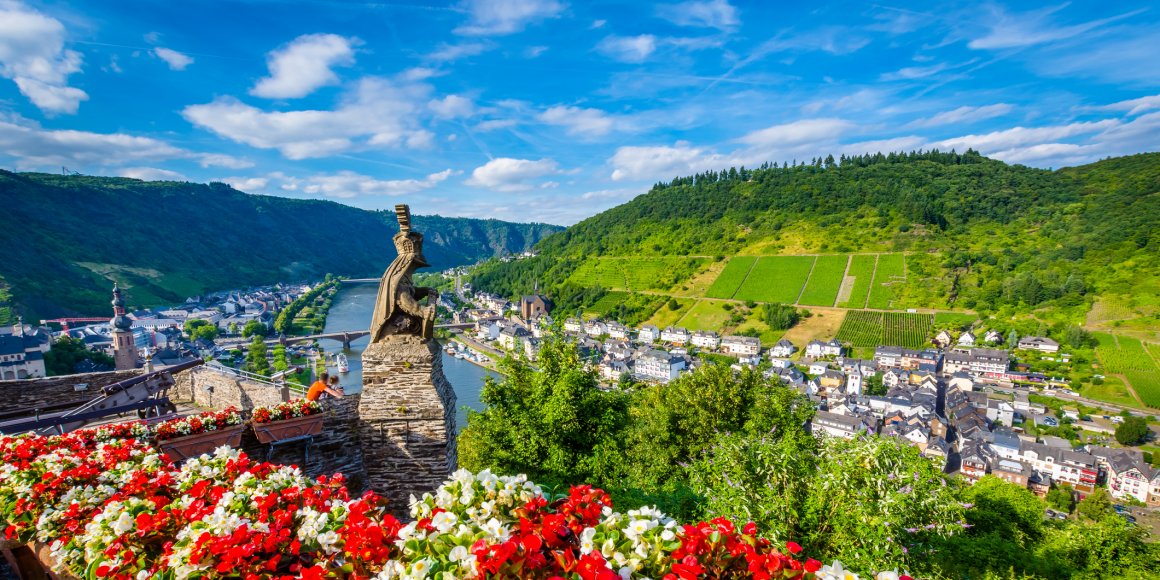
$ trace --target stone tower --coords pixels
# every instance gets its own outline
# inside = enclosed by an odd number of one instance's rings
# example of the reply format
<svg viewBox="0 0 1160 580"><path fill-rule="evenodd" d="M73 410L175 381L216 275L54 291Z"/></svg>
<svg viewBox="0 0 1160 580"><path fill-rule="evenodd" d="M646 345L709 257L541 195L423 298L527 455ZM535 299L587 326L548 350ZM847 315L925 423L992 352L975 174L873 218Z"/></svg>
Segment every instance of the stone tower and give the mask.
<svg viewBox="0 0 1160 580"><path fill-rule="evenodd" d="M137 367L137 351L130 320L125 314L125 305L119 286L115 283L113 290L113 299L111 303L113 307L114 317L109 321L112 329L115 365L117 370L129 370Z"/></svg>

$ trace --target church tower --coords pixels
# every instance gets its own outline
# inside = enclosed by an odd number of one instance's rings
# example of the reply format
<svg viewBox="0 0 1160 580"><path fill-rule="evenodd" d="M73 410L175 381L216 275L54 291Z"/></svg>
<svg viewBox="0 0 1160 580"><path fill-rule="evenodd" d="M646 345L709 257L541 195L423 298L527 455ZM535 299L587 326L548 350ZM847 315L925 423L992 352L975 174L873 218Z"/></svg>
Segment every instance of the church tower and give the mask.
<svg viewBox="0 0 1160 580"><path fill-rule="evenodd" d="M114 311L114 316L110 322L112 328L115 365L117 370L128 370L137 368L137 351L130 320L125 314L125 304L118 286L115 282L113 290L113 299L111 303Z"/></svg>

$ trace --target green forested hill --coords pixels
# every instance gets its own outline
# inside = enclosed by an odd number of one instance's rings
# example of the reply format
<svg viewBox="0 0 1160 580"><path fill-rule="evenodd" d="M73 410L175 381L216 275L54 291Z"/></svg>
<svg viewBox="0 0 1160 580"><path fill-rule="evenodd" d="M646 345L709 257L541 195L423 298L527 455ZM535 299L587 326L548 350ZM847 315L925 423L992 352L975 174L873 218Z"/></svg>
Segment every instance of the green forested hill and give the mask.
<svg viewBox="0 0 1160 580"><path fill-rule="evenodd" d="M143 182L135 179L0 172L0 205L6 225L0 229L0 300L10 296L18 311L31 319L70 314L106 315L112 278L120 281L132 306L172 303L206 291L316 277L328 272L340 275L378 276L396 254L391 239L397 228L394 213L366 211L332 202L244 194L220 183ZM415 227L426 235L425 253L435 269L460 265L500 254L525 250L560 227L543 224L516 224L492 220L415 216ZM12 314L0 302L0 318Z"/></svg>
<svg viewBox="0 0 1160 580"><path fill-rule="evenodd" d="M475 285L514 295L531 290L535 281L565 297L565 304L583 303L584 287L666 293L680 297L741 298L752 295L798 295L795 286L770 290L751 278L739 293L734 287L704 289L721 273L739 283L748 276L770 275L770 284L784 283L772 274L782 266L771 258L732 260L737 256L874 254L850 259L846 275L857 294L853 300L838 292L843 270L840 257L817 259L817 267L804 262L799 276L832 276L828 281L811 277L801 300L823 300L812 305L884 308L966 309L993 314L1019 313L1080 323L1091 313L1097 314L1093 323L1156 328L1160 294L1160 154L1139 154L1056 171L1010 165L969 152L964 154L929 152L820 159L793 167L770 165L705 173L657 184L649 193L583 221L540 243L540 258L481 268ZM606 259L611 256L702 256L700 266L675 283L631 282L637 266Z"/></svg>

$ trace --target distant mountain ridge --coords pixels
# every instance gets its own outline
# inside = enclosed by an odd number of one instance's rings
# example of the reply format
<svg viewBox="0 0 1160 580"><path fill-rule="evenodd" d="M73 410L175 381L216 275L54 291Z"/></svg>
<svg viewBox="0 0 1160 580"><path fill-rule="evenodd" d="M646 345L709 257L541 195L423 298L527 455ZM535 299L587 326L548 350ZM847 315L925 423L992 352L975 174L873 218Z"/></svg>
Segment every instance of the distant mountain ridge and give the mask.
<svg viewBox="0 0 1160 580"><path fill-rule="evenodd" d="M70 315L101 315L107 313L112 278L120 281L132 306L169 304L208 291L318 277L326 273L359 277L379 276L396 254L391 238L398 229L393 212L364 210L332 202L246 194L221 183L147 182L134 179L0 171L0 205L7 226L0 228L0 299L11 293L12 311L0 303L0 317L12 317L14 311L33 319ZM414 216L413 223L425 236L425 253L434 270L473 263L481 259L528 250L546 236L562 229L558 226L435 216Z"/></svg>

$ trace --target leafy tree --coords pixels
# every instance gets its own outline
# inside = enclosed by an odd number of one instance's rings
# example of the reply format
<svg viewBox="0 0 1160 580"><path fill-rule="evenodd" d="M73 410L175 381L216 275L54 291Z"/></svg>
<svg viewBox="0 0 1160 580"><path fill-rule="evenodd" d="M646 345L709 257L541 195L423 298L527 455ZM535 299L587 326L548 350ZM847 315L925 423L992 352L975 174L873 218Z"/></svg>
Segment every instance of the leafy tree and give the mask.
<svg viewBox="0 0 1160 580"><path fill-rule="evenodd" d="M289 364L285 345L279 344L274 347L272 353L274 362L273 363L273 371L278 372L284 371L289 368Z"/></svg>
<svg viewBox="0 0 1160 580"><path fill-rule="evenodd" d="M461 466L474 470L489 468L500 473L526 473L533 479L549 484L616 481L623 466L623 432L628 419L627 394L617 390L601 390L596 372L583 365L575 345L557 335L545 335L537 361L538 370L523 359L508 357L500 362L503 380L488 378L480 395L485 408L482 412L469 412L467 425L459 437L459 461Z"/></svg>
<svg viewBox="0 0 1160 580"><path fill-rule="evenodd" d="M66 375L75 373L76 365L84 360L89 360L96 364L105 366L111 369L116 365L113 357L103 353L89 350L85 346L83 341L63 335L56 341L45 355L46 374L50 376Z"/></svg>
<svg viewBox="0 0 1160 580"><path fill-rule="evenodd" d="M184 331L191 340L203 339L211 341L215 339L218 335L218 330L217 326L209 323L208 321L200 319L186 320L183 326Z"/></svg>
<svg viewBox="0 0 1160 580"><path fill-rule="evenodd" d="M269 373L270 365L267 356L267 347L261 336L254 336L249 346L246 357L248 370L254 373L265 375Z"/></svg>
<svg viewBox="0 0 1160 580"><path fill-rule="evenodd" d="M770 328L776 330L787 330L797 324L801 317L800 311L796 308L790 305L786 305L774 303L764 305L763 319Z"/></svg>
<svg viewBox="0 0 1160 580"><path fill-rule="evenodd" d="M1127 418L1119 425L1115 428L1115 439L1122 445L1138 445L1146 441L1150 433L1147 423L1142 417L1132 416Z"/></svg>
<svg viewBox="0 0 1160 580"><path fill-rule="evenodd" d="M265 337L267 333L267 327L261 322L257 320L250 320L244 325L242 332L242 336L246 338L255 337Z"/></svg>
<svg viewBox="0 0 1160 580"><path fill-rule="evenodd" d="M1057 486L1053 486L1048 493L1046 497L1047 504L1052 508L1060 512L1069 513L1074 509L1074 491L1072 487L1069 483L1065 482Z"/></svg>
<svg viewBox="0 0 1160 580"><path fill-rule="evenodd" d="M1049 533L1044 543L1036 553L1036 557L1046 569L1041 576L1047 578L1059 578L1066 577L1088 579L1125 578L1156 578L1160 571L1160 544L1147 542L1147 529L1128 523L1124 518L1112 515L1093 522L1072 522L1056 531Z"/></svg>
<svg viewBox="0 0 1160 580"><path fill-rule="evenodd" d="M1001 574L1009 571L1020 574L1035 573L1035 559L1026 557L1043 540L1045 503L1024 487L1012 484L993 476L986 476L964 491L964 500L972 506L966 511L966 520L971 526L968 530L948 540L936 558L937 564L955 577L982 577L987 574Z"/></svg>
<svg viewBox="0 0 1160 580"><path fill-rule="evenodd" d="M1076 513L1082 517L1091 520L1102 520L1104 517L1113 513L1112 502L1112 498L1106 488L1098 487L1076 505Z"/></svg>
<svg viewBox="0 0 1160 580"><path fill-rule="evenodd" d="M887 387L884 385L881 374L876 374L863 379L863 388L866 395L873 396L884 396L888 391Z"/></svg>

